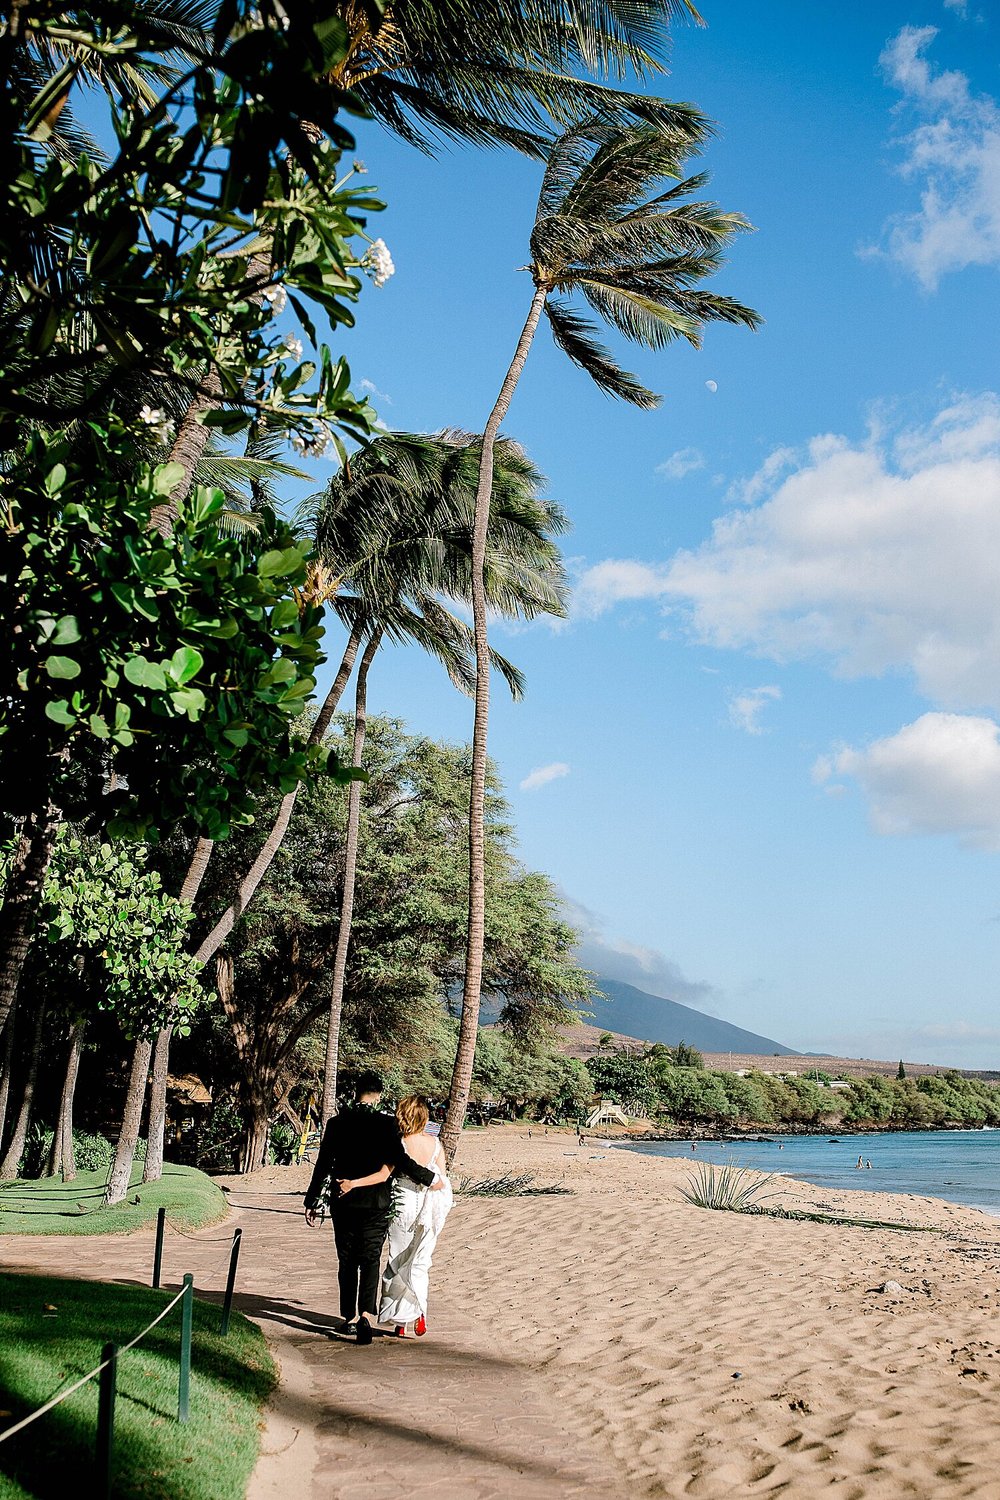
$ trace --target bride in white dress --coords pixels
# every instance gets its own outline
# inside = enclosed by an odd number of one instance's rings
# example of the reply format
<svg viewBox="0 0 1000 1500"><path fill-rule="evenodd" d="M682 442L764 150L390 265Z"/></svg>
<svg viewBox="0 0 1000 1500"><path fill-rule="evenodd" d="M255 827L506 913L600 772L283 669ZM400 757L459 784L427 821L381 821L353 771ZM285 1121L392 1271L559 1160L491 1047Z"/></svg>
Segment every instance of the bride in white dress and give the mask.
<svg viewBox="0 0 1000 1500"><path fill-rule="evenodd" d="M389 1258L383 1274L379 1322L394 1323L396 1336L405 1337L410 1323L416 1336L425 1334L430 1271L434 1247L453 1203L453 1192L447 1176L443 1149L437 1137L425 1133L430 1114L426 1099L415 1095L400 1100L396 1113L405 1150L413 1159L435 1171L435 1183L426 1189L398 1174L393 1183L392 1215L388 1234ZM372 1180L384 1180L391 1170L387 1167L372 1178L340 1183L342 1192Z"/></svg>

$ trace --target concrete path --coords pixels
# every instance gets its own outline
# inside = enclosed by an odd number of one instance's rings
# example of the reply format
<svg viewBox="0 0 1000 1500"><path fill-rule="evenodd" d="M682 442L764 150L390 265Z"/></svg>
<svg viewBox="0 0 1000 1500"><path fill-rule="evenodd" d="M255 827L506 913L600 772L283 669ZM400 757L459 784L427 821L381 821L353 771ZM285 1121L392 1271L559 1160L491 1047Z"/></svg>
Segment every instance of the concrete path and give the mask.
<svg viewBox="0 0 1000 1500"><path fill-rule="evenodd" d="M399 1500L400 1495L424 1500L615 1500L625 1492L608 1459L563 1426L547 1392L543 1374L501 1347L495 1337L459 1307L437 1299L429 1336L419 1340L377 1335L371 1347L360 1347L337 1333L335 1256L329 1224L308 1231L301 1215L301 1189L265 1188L228 1178L232 1215L226 1222L187 1238L167 1229L162 1286L177 1288L185 1271L194 1273L197 1295L217 1301L224 1286L233 1227L242 1226L243 1240L235 1306L261 1325L281 1369L247 1500ZM92 1278L150 1281L154 1233L145 1230L128 1237L0 1237L0 1265L10 1271L41 1270ZM445 1260L447 1235L438 1252Z"/></svg>

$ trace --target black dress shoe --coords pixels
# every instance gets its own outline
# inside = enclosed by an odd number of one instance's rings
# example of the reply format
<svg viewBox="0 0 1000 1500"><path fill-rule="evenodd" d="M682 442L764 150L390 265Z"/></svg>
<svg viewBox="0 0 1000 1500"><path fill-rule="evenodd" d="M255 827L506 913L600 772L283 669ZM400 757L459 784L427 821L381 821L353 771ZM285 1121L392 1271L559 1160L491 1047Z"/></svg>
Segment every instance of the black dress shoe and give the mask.
<svg viewBox="0 0 1000 1500"><path fill-rule="evenodd" d="M349 1336L353 1335L356 1331L354 1321L344 1319L339 1331L342 1335Z"/></svg>
<svg viewBox="0 0 1000 1500"><path fill-rule="evenodd" d="M368 1345L372 1343L373 1339L373 1331L371 1322L367 1318L361 1317L358 1321L356 1331L356 1342L360 1345Z"/></svg>

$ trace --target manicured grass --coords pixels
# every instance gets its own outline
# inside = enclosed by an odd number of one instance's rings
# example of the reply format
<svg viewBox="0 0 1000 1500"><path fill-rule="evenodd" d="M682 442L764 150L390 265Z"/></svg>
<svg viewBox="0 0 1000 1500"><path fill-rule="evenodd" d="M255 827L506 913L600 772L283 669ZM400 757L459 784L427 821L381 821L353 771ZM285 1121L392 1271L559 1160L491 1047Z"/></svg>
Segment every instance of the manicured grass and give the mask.
<svg viewBox="0 0 1000 1500"><path fill-rule="evenodd" d="M241 1500L258 1454L260 1413L276 1378L276 1369L260 1330L234 1311L227 1338L218 1336L220 1308L195 1300L189 1422L176 1422L180 1304L133 1349L122 1354L118 1362L113 1481L113 1493L125 1500ZM161 1311L175 1293L52 1277L0 1274L0 1432L41 1405L64 1384L69 1385L99 1363L104 1342L127 1343ZM67 1492L92 1493L98 1386L96 1378L0 1447L0 1498L39 1500Z"/></svg>
<svg viewBox="0 0 1000 1500"><path fill-rule="evenodd" d="M166 1207L168 1220L180 1228L193 1229L216 1223L227 1215L225 1195L202 1171L189 1167L166 1163L160 1182L141 1184L142 1163L133 1167L132 1185L124 1203L112 1209L101 1208L107 1172L81 1172L75 1180L65 1185L59 1178L17 1181L0 1185L0 1234L87 1234L128 1233L155 1222L158 1207Z"/></svg>

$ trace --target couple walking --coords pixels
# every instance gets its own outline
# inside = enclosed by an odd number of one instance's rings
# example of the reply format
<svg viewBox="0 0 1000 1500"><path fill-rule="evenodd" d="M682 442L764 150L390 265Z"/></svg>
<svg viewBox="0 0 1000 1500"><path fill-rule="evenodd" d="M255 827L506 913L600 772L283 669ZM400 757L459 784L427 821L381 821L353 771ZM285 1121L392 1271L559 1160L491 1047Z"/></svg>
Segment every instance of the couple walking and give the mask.
<svg viewBox="0 0 1000 1500"><path fill-rule="evenodd" d="M417 1335L425 1334L429 1276L434 1246L453 1202L440 1141L425 1131L429 1118L428 1102L416 1095L401 1100L394 1119L379 1110L384 1083L376 1073L366 1071L357 1078L354 1101L327 1123L305 1201L306 1224L314 1227L326 1180L332 1180L331 1215L337 1253L341 1316L347 1333L354 1331L358 1344L371 1344L375 1322L394 1323L396 1336L404 1337L411 1322ZM379 1288L381 1253L388 1232L389 1258Z"/></svg>

